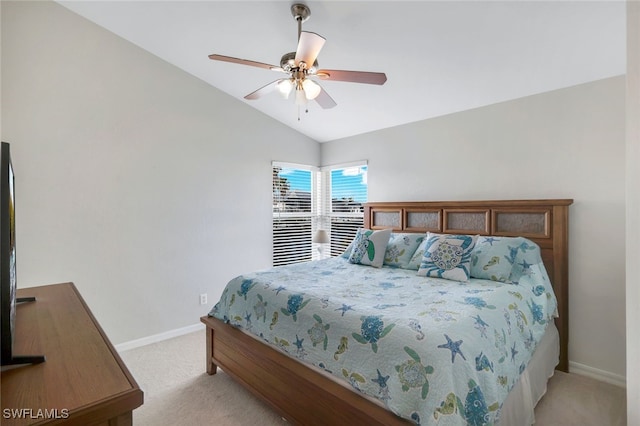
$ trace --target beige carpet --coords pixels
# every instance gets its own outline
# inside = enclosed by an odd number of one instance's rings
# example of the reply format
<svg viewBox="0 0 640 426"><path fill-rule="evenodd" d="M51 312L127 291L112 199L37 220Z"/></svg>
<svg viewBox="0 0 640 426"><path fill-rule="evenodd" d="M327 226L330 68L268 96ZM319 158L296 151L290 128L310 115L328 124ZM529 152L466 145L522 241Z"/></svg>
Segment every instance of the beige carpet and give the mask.
<svg viewBox="0 0 640 426"><path fill-rule="evenodd" d="M202 331L120 353L123 359L144 392L144 405L134 411L133 417L135 426L203 426L207 425L226 426L282 425L287 424L271 408L257 399L219 369L215 376L208 376L205 372L205 335ZM536 408L536 425L547 426L590 426L624 426L626 415L626 396L624 389L581 376L556 372L548 384L548 391Z"/></svg>

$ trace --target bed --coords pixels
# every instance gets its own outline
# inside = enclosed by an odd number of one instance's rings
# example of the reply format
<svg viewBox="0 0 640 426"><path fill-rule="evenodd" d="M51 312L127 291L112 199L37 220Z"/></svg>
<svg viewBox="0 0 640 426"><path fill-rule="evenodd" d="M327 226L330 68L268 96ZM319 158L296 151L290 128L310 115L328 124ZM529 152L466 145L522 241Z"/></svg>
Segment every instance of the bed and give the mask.
<svg viewBox="0 0 640 426"><path fill-rule="evenodd" d="M519 262L528 273L519 275L517 286L493 275L494 280L472 278L463 283L440 277L420 277L413 268L365 267L341 258L288 267L284 276L276 276L283 268L260 271L232 279L237 287L228 287L211 314L200 318L206 325L207 372L214 375L218 366L272 406L293 424L493 424L497 418L503 424L532 424L533 407L543 393L554 366L567 372L568 314L568 207L573 200L554 200L369 203L365 205L365 228L380 234L389 229L396 235L431 235L463 239L471 235L484 243L501 240L524 241L521 251L534 258ZM361 367L366 359L379 357L390 360L386 370ZM322 295L324 277L338 282L338 289ZM420 352L422 342L430 342L438 357ZM492 348L477 349L473 339L494 341ZM398 314L410 310L412 305L423 306L422 312L414 311L403 321ZM285 304L276 308L271 297L281 293ZM298 331L279 331L280 324L298 325ZM306 283L306 288L286 292L296 282ZM398 288L399 300L391 299L387 290ZM511 334L524 336L523 343L512 343ZM326 352L331 356L323 361L316 353ZM492 296L510 298L505 302L493 301ZM316 299L309 298L314 288L320 289ZM491 328L498 321L506 322L501 327ZM457 371L465 372L457 379ZM531 346L530 353L522 349Z"/></svg>

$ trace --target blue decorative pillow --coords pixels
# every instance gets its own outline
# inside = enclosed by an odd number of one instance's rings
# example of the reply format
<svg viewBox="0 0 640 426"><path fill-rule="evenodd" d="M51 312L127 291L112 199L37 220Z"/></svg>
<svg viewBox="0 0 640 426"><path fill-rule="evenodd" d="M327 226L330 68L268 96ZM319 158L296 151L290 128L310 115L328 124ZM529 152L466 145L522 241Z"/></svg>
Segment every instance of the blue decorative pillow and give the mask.
<svg viewBox="0 0 640 426"><path fill-rule="evenodd" d="M340 257L344 258L348 260L351 254L353 245L354 245L355 238L354 238L347 247L344 252L340 254Z"/></svg>
<svg viewBox="0 0 640 426"><path fill-rule="evenodd" d="M426 236L425 234L405 233L391 233L385 252L384 265L402 268L406 268L413 255L417 248Z"/></svg>
<svg viewBox="0 0 640 426"><path fill-rule="evenodd" d="M425 251L427 244L427 240L426 235L418 246L415 251L407 265L406 265L405 269L409 269L418 270L422 261Z"/></svg>
<svg viewBox="0 0 640 426"><path fill-rule="evenodd" d="M509 280L515 284L518 283L522 276L531 274L532 272L531 267L538 264L542 265L542 269L544 269L539 246L534 242L524 238L519 238L520 244L512 246L509 255L513 260L513 266Z"/></svg>
<svg viewBox="0 0 640 426"><path fill-rule="evenodd" d="M521 237L504 237L480 236L477 241L471 254L471 277L502 282L510 282L511 273L519 251L524 251L528 250L532 242Z"/></svg>
<svg viewBox="0 0 640 426"><path fill-rule="evenodd" d="M476 242L477 236L437 234L428 233L425 251L417 275L441 278L464 282L469 280L470 274L471 253Z"/></svg>
<svg viewBox="0 0 640 426"><path fill-rule="evenodd" d="M360 228L357 232L349 259L350 263L360 264L373 266L380 268L383 264L386 247L391 233L391 229L387 229L374 231L369 229L364 229Z"/></svg>

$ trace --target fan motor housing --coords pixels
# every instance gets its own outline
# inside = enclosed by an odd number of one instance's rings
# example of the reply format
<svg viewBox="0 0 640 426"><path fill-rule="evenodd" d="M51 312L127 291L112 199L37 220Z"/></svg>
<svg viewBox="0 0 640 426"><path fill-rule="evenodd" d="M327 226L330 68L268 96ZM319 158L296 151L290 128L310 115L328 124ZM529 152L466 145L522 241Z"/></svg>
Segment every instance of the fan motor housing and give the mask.
<svg viewBox="0 0 640 426"><path fill-rule="evenodd" d="M292 70L291 69L295 67L295 58L296 52L291 52L284 54L281 58L280 63L280 67L286 71L288 72Z"/></svg>
<svg viewBox="0 0 640 426"><path fill-rule="evenodd" d="M283 70L287 72L291 72L298 68L295 63L296 52L291 52L284 54L281 58L280 62L280 66ZM309 74L314 74L319 67L317 59L314 62L313 66L306 69Z"/></svg>

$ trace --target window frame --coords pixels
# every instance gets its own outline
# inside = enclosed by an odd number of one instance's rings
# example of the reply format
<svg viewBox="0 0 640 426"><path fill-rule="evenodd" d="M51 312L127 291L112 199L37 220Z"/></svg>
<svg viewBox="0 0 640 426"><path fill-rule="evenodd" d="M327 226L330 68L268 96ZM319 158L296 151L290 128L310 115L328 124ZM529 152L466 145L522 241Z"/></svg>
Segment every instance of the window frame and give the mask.
<svg viewBox="0 0 640 426"><path fill-rule="evenodd" d="M355 167L365 168L364 173L368 173L368 161L361 161L318 167L302 164L272 161L272 170L274 182L272 186L272 265L276 266L324 258L326 255L335 256L342 254L355 235L357 229L364 226L363 204L368 200L368 181L365 188L365 200L361 205L359 212L333 212L334 200L332 196L333 183L332 178L332 172ZM310 194L310 211L306 212L286 211L279 211L275 209L276 204L275 167L304 171L308 171L311 177ZM295 230L289 235L277 235L276 224L296 219L309 222L309 232L305 235L304 227L301 222L299 237L291 239L291 235L295 235ZM319 228L329 232L330 242L322 246L311 241L313 236ZM334 231L333 222L341 219L348 221L353 219L356 223L345 229ZM286 247L287 243L282 242L282 238L288 238L294 248ZM304 248L302 253L295 251L295 244ZM340 237L340 242L335 241Z"/></svg>

